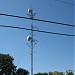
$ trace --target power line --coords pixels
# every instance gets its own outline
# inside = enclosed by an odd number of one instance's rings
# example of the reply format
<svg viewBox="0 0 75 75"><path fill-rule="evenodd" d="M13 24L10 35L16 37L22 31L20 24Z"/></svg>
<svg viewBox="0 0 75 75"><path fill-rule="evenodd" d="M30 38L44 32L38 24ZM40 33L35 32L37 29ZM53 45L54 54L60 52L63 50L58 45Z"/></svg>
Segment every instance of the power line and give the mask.
<svg viewBox="0 0 75 75"><path fill-rule="evenodd" d="M60 0L55 0L66 4L75 5L75 4L67 2Z"/></svg>
<svg viewBox="0 0 75 75"><path fill-rule="evenodd" d="M32 30L34 31L43 33L54 34L58 35L71 36L75 36L75 35L71 34L65 34L52 32L45 31L39 30ZM0 25L0 27L11 28L19 29L28 30L30 31L31 29L21 27L11 26Z"/></svg>
<svg viewBox="0 0 75 75"><path fill-rule="evenodd" d="M75 25L71 24L67 24L58 22L56 22L45 20L36 19L32 19L36 21L46 22L56 24L65 25L63 26L68 26L75 27ZM30 19L32 18L30 18L19 16L12 15L6 14L4 14L0 13L0 15L12 17L21 18L26 19Z"/></svg>

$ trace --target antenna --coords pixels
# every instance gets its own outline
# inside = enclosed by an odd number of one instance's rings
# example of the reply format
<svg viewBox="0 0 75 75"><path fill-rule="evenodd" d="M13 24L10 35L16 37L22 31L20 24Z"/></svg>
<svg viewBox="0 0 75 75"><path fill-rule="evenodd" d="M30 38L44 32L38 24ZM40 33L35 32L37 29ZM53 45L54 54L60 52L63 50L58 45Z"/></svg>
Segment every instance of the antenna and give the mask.
<svg viewBox="0 0 75 75"><path fill-rule="evenodd" d="M30 34L27 38L27 41L30 42L26 44L29 46L31 50L31 75L33 75L33 49L36 42L36 40L32 37L34 36L33 31L34 27L33 26L33 19L36 13L33 13L33 9L31 8L28 9L28 14L26 14L30 17L28 18L31 18L32 23L31 24L31 30ZM30 45L28 45L28 44L29 44Z"/></svg>

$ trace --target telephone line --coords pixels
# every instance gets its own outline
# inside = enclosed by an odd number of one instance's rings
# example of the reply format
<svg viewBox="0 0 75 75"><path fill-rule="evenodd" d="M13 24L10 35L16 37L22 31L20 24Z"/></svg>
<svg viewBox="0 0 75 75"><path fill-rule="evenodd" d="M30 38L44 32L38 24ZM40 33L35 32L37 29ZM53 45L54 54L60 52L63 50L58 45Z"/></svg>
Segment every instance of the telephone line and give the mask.
<svg viewBox="0 0 75 75"><path fill-rule="evenodd" d="M56 24L65 25L63 26L68 26L75 27L75 25L71 24L67 24L58 22L56 22L45 20L36 19L32 19L32 20L38 21L51 23ZM12 17L20 18L27 19L31 19L27 17L18 16L14 15L4 14L0 13L0 15Z"/></svg>
<svg viewBox="0 0 75 75"><path fill-rule="evenodd" d="M60 2L67 4L74 5L75 5L75 4L67 2L60 0L54 0Z"/></svg>
<svg viewBox="0 0 75 75"><path fill-rule="evenodd" d="M71 36L75 36L75 35L69 34L65 34L52 32L45 31L39 30L33 30L34 31L43 33L54 34L58 35ZM22 29L27 30L31 30L31 29L21 27L11 26L0 25L0 27L4 27L7 28L5 27L9 28Z"/></svg>

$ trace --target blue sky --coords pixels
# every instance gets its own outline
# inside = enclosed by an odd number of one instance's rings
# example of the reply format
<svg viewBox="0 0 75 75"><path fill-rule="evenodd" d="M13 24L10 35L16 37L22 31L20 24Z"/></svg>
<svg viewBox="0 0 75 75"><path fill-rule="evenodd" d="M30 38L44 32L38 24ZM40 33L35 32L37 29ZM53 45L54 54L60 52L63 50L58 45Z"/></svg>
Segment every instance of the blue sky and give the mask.
<svg viewBox="0 0 75 75"><path fill-rule="evenodd" d="M38 42L34 48L34 73L41 72L58 71L64 71L69 69L74 70L74 37L66 36L57 35L41 33L37 32L34 32L34 38L38 40ZM34 11L36 14L35 18L41 19L54 21L59 22L71 24L74 24L74 5L72 5L64 3L59 2L55 0L0 0L0 13L10 14L22 16L28 17L27 14L28 13L27 11L29 7L32 7ZM27 37L30 33L30 31L14 29L6 28L1 28L0 26L0 53L9 54L14 57L14 63L19 69L19 67L26 68L30 73L30 49L27 45L26 43L28 43L27 39L26 39ZM74 28L72 27L65 26L59 25L48 23L33 21L33 25L38 27L39 30L43 30L48 31L62 33L70 34L74 34ZM8 17L2 16L0 16L0 24L7 25L18 26L28 28L30 28L31 21L30 20L15 18ZM69 3L74 3L74 0L62 0Z"/></svg>

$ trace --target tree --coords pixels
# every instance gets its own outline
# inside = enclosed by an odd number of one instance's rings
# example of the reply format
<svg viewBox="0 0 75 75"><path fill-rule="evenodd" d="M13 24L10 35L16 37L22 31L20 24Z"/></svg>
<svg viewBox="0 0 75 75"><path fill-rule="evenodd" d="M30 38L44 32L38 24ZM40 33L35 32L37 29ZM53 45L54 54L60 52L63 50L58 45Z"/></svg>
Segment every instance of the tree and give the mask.
<svg viewBox="0 0 75 75"><path fill-rule="evenodd" d="M64 75L64 73L63 72L53 71L55 72L43 73L39 73L33 75Z"/></svg>
<svg viewBox="0 0 75 75"><path fill-rule="evenodd" d="M53 75L65 75L63 74L65 73L56 71L51 74Z"/></svg>
<svg viewBox="0 0 75 75"><path fill-rule="evenodd" d="M22 68L19 68L16 73L16 75L28 75L30 73L28 71Z"/></svg>
<svg viewBox="0 0 75 75"><path fill-rule="evenodd" d="M39 73L33 75L43 75L43 74L39 72Z"/></svg>
<svg viewBox="0 0 75 75"><path fill-rule="evenodd" d="M49 75L53 75L52 72L49 72Z"/></svg>
<svg viewBox="0 0 75 75"><path fill-rule="evenodd" d="M12 57L8 54L0 54L0 75L5 75L3 74L8 75L26 75L30 73L26 70L21 68L20 67L17 71L16 67L13 62L14 58Z"/></svg>
<svg viewBox="0 0 75 75"><path fill-rule="evenodd" d="M74 75L73 71L72 70L68 70L67 72L66 70L66 75Z"/></svg>
<svg viewBox="0 0 75 75"><path fill-rule="evenodd" d="M5 73L5 75L10 75L14 73L15 73L16 69L16 67L13 63L14 58L12 57L8 54L0 54L0 75L4 75L2 74Z"/></svg>

